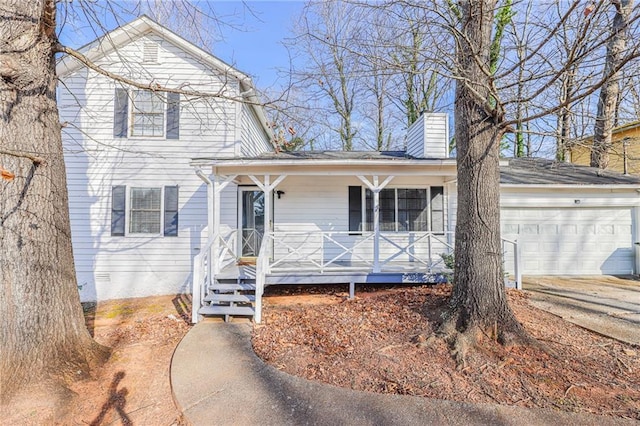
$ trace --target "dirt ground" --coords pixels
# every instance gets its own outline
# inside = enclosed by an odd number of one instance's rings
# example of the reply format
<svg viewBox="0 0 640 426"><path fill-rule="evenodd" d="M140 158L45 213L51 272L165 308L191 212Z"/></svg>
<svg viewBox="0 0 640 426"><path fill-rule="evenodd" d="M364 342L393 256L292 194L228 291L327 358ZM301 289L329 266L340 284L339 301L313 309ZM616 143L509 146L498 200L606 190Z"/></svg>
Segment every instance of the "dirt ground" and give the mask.
<svg viewBox="0 0 640 426"><path fill-rule="evenodd" d="M85 306L85 315L88 328L98 342L112 348L112 354L108 362L91 379L73 384L71 388L77 395L68 407L68 411L60 418L61 413L54 415L46 401L31 401L28 410L14 406L7 408L8 413L0 420L0 424L23 425L47 425L51 424L74 425L182 425L183 421L173 402L171 394L169 373L171 358L176 346L189 329L190 299L182 295L109 301L92 306Z"/></svg>
<svg viewBox="0 0 640 426"><path fill-rule="evenodd" d="M253 343L258 354L269 363L288 373L348 388L385 393L406 394L472 402L490 402L531 407L549 407L569 411L582 411L629 418L640 419L640 348L622 344L586 331L530 306L522 293L510 293L511 304L528 331L553 351L554 356L533 348L505 349L489 343L471 358L469 368L458 372L444 343L440 341L427 344L439 307L450 290L447 286L394 288L374 287L359 289L355 300L348 300L346 287L325 287L299 289L287 287L268 288L265 299L264 324L255 327ZM77 383L72 388L77 395L66 416L54 422L48 409L4 412L0 424L129 425L181 425L185 423L172 401L169 378L171 356L180 339L189 331L188 317L190 301L184 296L109 301L86 309L87 324L97 341L112 348L113 353L108 363L89 380Z"/></svg>
<svg viewBox="0 0 640 426"><path fill-rule="evenodd" d="M547 351L536 348L504 348L489 340L470 357L468 367L458 372L446 344L440 339L430 339L440 311L450 291L450 285L432 287L389 288L371 293L358 293L355 300L348 300L345 289L337 289L331 294L305 297L297 300L279 295L264 298L264 324L255 328L253 342L257 354L273 366L294 375L356 390L395 394L415 395L442 399L547 408L573 412L585 412L640 420L640 348L615 341L585 330L529 305L525 293L509 291L510 304L528 332L546 347ZM287 293L294 294L299 290L291 289Z"/></svg>

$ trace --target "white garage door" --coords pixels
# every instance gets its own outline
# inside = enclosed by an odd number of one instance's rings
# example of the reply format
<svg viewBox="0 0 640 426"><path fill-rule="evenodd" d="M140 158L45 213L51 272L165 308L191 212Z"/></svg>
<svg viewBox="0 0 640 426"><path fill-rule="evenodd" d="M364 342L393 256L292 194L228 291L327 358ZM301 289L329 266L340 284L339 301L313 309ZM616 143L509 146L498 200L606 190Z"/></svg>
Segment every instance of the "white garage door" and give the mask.
<svg viewBox="0 0 640 426"><path fill-rule="evenodd" d="M502 208L502 238L517 240L520 247L522 269L524 274L632 274L634 267L634 249L632 237L632 208L570 208Z"/></svg>

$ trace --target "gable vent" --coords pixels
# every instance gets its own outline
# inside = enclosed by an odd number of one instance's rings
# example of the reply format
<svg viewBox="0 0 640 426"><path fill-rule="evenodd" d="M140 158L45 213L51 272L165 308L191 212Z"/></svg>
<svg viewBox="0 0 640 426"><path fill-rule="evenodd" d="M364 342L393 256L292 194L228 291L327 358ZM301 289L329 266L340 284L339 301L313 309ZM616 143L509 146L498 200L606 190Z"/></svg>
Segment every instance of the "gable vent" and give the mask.
<svg viewBox="0 0 640 426"><path fill-rule="evenodd" d="M144 43L143 58L143 63L158 63L158 44L151 42Z"/></svg>

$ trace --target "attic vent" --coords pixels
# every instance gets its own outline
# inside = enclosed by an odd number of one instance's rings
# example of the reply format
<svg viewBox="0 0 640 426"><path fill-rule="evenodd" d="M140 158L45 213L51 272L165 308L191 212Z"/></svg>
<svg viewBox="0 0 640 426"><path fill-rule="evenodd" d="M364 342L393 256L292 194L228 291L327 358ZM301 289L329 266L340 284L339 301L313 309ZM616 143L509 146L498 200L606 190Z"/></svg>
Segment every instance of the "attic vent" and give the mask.
<svg viewBox="0 0 640 426"><path fill-rule="evenodd" d="M158 63L158 44L151 42L144 43L143 58L143 63Z"/></svg>

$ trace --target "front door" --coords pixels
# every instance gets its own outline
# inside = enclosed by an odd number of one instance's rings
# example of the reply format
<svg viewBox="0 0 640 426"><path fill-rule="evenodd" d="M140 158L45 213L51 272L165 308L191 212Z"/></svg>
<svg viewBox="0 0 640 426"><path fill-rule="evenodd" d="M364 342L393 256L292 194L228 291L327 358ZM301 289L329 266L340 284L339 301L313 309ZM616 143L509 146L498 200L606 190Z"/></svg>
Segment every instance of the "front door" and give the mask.
<svg viewBox="0 0 640 426"><path fill-rule="evenodd" d="M264 193L256 188L240 188L239 207L240 214L239 221L241 225L241 257L257 257L258 255L265 229L265 217L264 210L265 204Z"/></svg>

